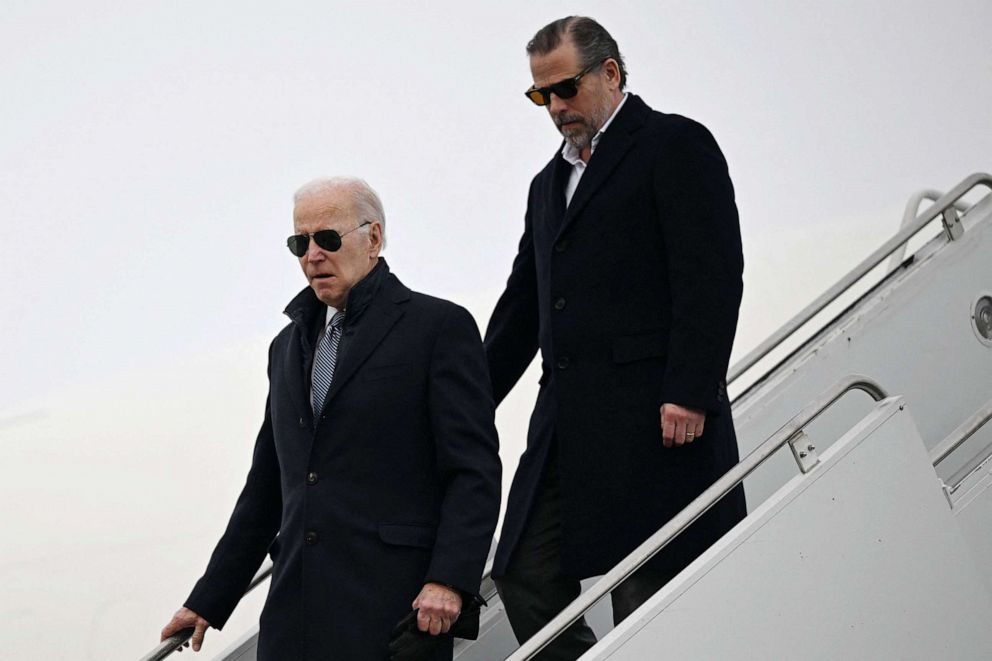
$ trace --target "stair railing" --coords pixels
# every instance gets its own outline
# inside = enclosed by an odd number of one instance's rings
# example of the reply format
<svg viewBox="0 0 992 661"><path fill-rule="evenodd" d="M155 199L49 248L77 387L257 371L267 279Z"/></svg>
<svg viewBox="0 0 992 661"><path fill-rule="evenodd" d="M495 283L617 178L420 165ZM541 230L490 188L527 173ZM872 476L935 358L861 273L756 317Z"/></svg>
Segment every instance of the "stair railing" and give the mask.
<svg viewBox="0 0 992 661"><path fill-rule="evenodd" d="M982 186L992 191L992 174L978 173L969 176L947 193L939 197L936 202L909 224L905 224L898 232L831 287L730 368L727 379L730 384L778 347L820 312L836 300L889 256L902 247L933 220L940 216L949 240L957 240L963 231L956 206L961 198L977 187Z"/></svg>
<svg viewBox="0 0 992 661"><path fill-rule="evenodd" d="M194 632L194 628L186 628L167 638L156 647L145 655L140 658L140 661L161 661L170 655L190 639ZM272 572L272 564L268 565L260 569L251 582L245 592L245 595L249 593L270 576Z"/></svg>
<svg viewBox="0 0 992 661"><path fill-rule="evenodd" d="M992 418L992 400L989 400L966 420L962 423L930 451L930 457L935 468L968 440ZM992 442L979 451L947 480L944 487L950 497L956 492L964 480L983 465L992 455Z"/></svg>
<svg viewBox="0 0 992 661"><path fill-rule="evenodd" d="M935 202L939 200L944 193L933 189L926 189L916 193L908 200L900 226L901 229L913 223L919 214L922 203L926 201ZM904 243L895 250L890 258L888 269L889 272L896 270L903 261L907 244ZM965 214L972 206L959 200L952 204L959 213Z"/></svg>

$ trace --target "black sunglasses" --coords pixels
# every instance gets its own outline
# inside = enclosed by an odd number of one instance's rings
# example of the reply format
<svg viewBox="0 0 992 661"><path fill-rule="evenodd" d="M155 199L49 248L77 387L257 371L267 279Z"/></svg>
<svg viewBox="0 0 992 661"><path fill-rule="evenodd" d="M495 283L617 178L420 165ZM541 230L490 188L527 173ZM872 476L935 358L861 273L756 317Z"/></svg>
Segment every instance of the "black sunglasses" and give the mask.
<svg viewBox="0 0 992 661"><path fill-rule="evenodd" d="M342 244L342 237L367 225L372 223L367 221L342 234L333 229L325 230L320 230L311 234L301 234L288 237L287 241L287 245L291 253L297 257L301 257L305 255L308 249L310 237L312 236L317 245L322 249L331 252L339 250Z"/></svg>
<svg viewBox="0 0 992 661"><path fill-rule="evenodd" d="M535 104L539 106L545 106L551 103L551 94L553 93L562 99L568 99L574 97L578 92L578 84L581 78L603 63L599 62L588 67L572 78L565 79L552 84L546 87L538 88L532 87L525 92L525 95Z"/></svg>

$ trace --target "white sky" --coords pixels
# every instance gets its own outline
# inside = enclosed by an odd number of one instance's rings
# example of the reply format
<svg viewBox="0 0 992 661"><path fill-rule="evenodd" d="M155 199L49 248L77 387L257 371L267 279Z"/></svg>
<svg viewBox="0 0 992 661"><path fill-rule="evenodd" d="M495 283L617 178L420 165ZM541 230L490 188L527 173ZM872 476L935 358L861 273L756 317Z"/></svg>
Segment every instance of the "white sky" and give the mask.
<svg viewBox="0 0 992 661"><path fill-rule="evenodd" d="M331 3L105 2L7 2L0 28L0 348L0 485L3 534L0 538L0 648L18 658L134 658L144 652L201 571L243 480L265 393L265 347L285 321L280 311L305 281L283 243L291 228L291 195L297 186L318 175L351 174L364 177L381 193L387 209L390 265L408 286L466 304L484 327L510 267L522 224L527 184L560 143L551 121L521 95L530 82L523 45L542 24L568 13L592 14L612 32L627 60L632 90L657 109L690 115L710 127L725 151L738 192L747 267L737 357L763 339L897 229L907 197L920 188L948 189L971 172L992 170L992 5L986 0L939 2L508 2L479 7L459 2ZM516 463L536 378L516 392L499 413L507 479ZM216 653L257 615L257 606L241 609L222 636L211 633L207 649Z"/></svg>

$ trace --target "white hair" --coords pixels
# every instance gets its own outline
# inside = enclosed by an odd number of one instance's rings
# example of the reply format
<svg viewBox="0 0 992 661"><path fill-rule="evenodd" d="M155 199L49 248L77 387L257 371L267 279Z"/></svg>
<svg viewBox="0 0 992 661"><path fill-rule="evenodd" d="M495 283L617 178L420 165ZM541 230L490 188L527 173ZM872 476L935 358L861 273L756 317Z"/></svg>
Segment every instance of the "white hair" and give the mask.
<svg viewBox="0 0 992 661"><path fill-rule="evenodd" d="M317 178L303 185L295 192L293 197L294 205L298 204L301 200L328 193L341 188L349 189L354 210L360 223L378 222L381 228L382 238L382 248L385 248L386 241L384 209L380 198L373 188L362 178L338 176ZM360 230L368 233L368 225Z"/></svg>

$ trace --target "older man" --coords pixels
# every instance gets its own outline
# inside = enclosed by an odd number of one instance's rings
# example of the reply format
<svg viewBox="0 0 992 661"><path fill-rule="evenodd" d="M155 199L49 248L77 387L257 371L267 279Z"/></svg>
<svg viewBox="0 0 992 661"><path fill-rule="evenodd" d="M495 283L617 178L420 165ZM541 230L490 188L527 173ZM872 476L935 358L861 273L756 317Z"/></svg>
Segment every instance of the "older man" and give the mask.
<svg viewBox="0 0 992 661"><path fill-rule="evenodd" d="M384 659L393 626L416 608L418 630L439 637L432 658L451 659L450 630L467 600L475 599L499 509L500 468L490 383L478 328L467 310L449 302L408 290L379 256L385 237L385 217L377 194L362 180L338 178L311 182L295 193L294 234L287 241L309 284L284 310L291 320L269 348L269 394L248 477L225 532L193 592L162 632L162 639L183 628L194 626L193 649L200 649L206 627L222 628L269 549L275 562L268 595L260 620L258 659Z"/></svg>
<svg viewBox="0 0 992 661"><path fill-rule="evenodd" d="M593 19L570 16L543 27L527 46L533 83L525 96L546 109L565 142L531 184L524 230L508 282L491 318L485 341L497 402L504 398L540 348L543 374L525 451L515 474L494 567L497 584L518 640L527 639L579 594L579 579L607 572L739 459L724 382L742 294L742 258L738 216L726 162L709 131L693 120L651 110L639 97L624 92L627 72L615 40ZM738 488L613 594L614 620L620 621L744 515L744 493ZM574 659L596 642L591 630L579 621L542 658Z"/></svg>

